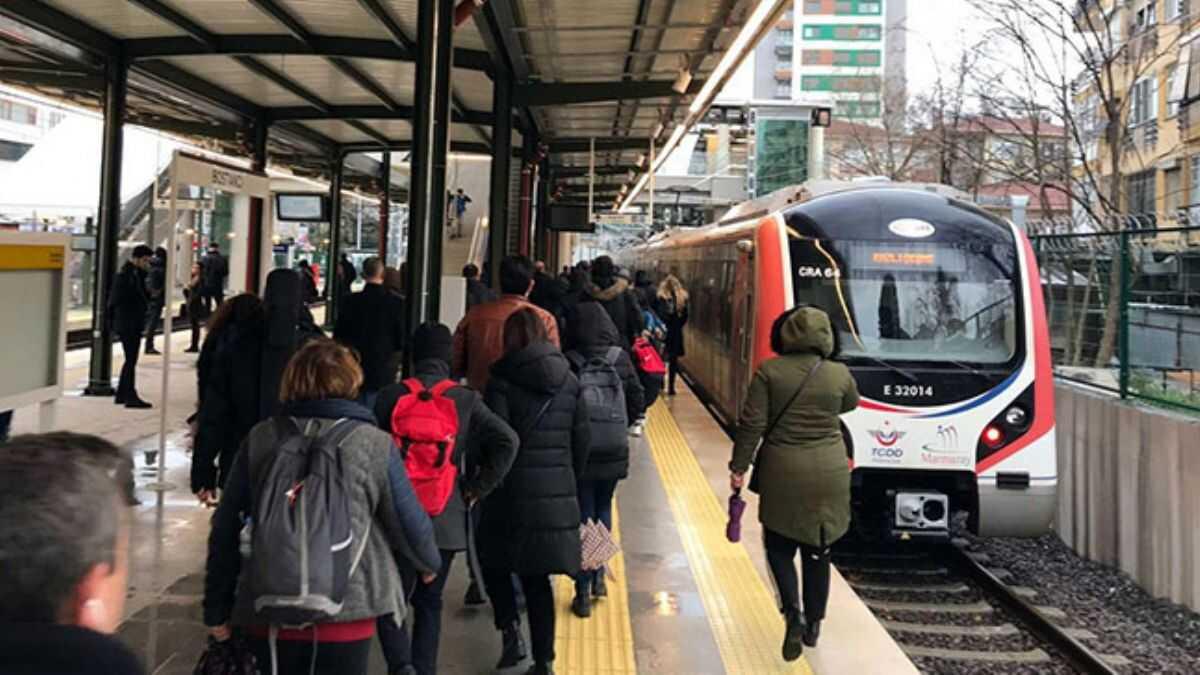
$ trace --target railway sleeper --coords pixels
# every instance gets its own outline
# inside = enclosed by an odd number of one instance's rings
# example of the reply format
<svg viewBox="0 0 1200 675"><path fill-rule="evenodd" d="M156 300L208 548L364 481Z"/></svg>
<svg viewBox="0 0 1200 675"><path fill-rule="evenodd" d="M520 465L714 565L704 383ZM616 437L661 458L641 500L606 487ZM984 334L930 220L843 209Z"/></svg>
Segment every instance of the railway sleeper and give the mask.
<svg viewBox="0 0 1200 675"><path fill-rule="evenodd" d="M945 660L964 661L974 661L996 663L1022 663L1027 664L1046 663L1052 661L1051 655L1041 649L1033 649L1021 652L1007 651L986 651L962 650L908 645L900 643L902 650L911 657L920 657Z"/></svg>

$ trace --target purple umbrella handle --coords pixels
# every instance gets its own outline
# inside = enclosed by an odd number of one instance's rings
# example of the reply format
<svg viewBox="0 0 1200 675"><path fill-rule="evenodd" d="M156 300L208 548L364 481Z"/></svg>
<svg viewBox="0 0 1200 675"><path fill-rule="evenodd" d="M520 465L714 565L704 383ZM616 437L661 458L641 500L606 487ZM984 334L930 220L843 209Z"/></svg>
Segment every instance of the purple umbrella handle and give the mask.
<svg viewBox="0 0 1200 675"><path fill-rule="evenodd" d="M726 529L726 536L728 540L733 543L739 542L741 538L741 519L746 507L746 502L740 496L740 490L735 490L729 498L728 507L728 512L729 518Z"/></svg>

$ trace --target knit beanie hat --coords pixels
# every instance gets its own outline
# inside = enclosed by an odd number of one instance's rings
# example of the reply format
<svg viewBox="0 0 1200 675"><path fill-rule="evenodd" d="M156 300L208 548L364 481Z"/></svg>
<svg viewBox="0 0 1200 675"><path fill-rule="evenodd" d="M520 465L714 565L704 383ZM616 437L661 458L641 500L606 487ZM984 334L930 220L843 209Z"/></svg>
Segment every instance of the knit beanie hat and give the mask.
<svg viewBox="0 0 1200 675"><path fill-rule="evenodd" d="M453 338L449 328L442 324L435 322L427 322L422 324L417 328L412 337L412 353L414 361L418 362L423 360L435 358L449 363L451 359Z"/></svg>

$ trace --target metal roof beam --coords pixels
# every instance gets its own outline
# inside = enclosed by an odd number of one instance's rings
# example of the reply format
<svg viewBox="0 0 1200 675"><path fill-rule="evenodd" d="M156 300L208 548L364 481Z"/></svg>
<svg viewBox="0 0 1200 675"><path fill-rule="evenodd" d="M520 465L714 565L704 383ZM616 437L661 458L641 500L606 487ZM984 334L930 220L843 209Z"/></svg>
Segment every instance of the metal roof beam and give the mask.
<svg viewBox="0 0 1200 675"><path fill-rule="evenodd" d="M405 107L393 97L375 80L348 61L340 57L328 57L329 62L337 69L382 102L388 108L394 111Z"/></svg>
<svg viewBox="0 0 1200 675"><path fill-rule="evenodd" d="M34 87L49 87L74 90L83 89L95 92L98 96L104 88L105 80L102 75L81 71L72 71L66 70L52 71L48 70L44 71L16 69L0 67L0 82L7 84Z"/></svg>
<svg viewBox="0 0 1200 675"><path fill-rule="evenodd" d="M119 41L105 33L73 17L38 0L4 0L0 5L0 14L35 28L47 34L99 57L108 58L119 53L121 45Z"/></svg>
<svg viewBox="0 0 1200 675"><path fill-rule="evenodd" d="M291 35L269 34L231 34L215 36L214 48L206 49L190 37L162 37L140 38L124 41L129 58L134 60L184 56L211 55L312 55L414 62L416 57L390 40L312 35L308 44ZM459 48L454 50L454 67L466 70L490 72L492 67L490 55L485 51ZM0 13L8 8L0 2Z"/></svg>
<svg viewBox="0 0 1200 675"><path fill-rule="evenodd" d="M451 141L450 152L489 155L493 152L490 145L482 143L459 141ZM361 153L380 152L380 145L359 143L352 143L342 145L343 152L352 153ZM386 149L392 152L409 152L412 148L412 142L408 140L387 140Z"/></svg>
<svg viewBox="0 0 1200 675"><path fill-rule="evenodd" d="M353 120L345 122L356 130L373 139L378 143L380 148L385 147L390 142L386 135L382 134L366 123L360 120Z"/></svg>
<svg viewBox="0 0 1200 675"><path fill-rule="evenodd" d="M234 59L244 67L254 73L270 81L301 99L305 100L311 106L327 113L330 109L330 105L313 92L256 58L247 56L239 56Z"/></svg>
<svg viewBox="0 0 1200 675"><path fill-rule="evenodd" d="M515 83L522 82L528 79L530 74L519 40L515 34L515 21L512 15L512 8L508 2L491 2L485 4L474 13L473 18L493 63L495 68L502 68L508 71L511 81ZM522 129L523 133L539 134L537 122L528 106L522 106L514 100L512 105L521 111L520 117L523 121Z"/></svg>
<svg viewBox="0 0 1200 675"><path fill-rule="evenodd" d="M141 7L152 14L182 30L194 39L207 47L212 48L215 43L215 35L188 17L169 6L158 0L128 0L132 3Z"/></svg>
<svg viewBox="0 0 1200 675"><path fill-rule="evenodd" d="M334 105L323 111L318 111L306 106L273 108L266 111L271 120L335 120L371 119L387 120L410 120L414 118L415 110L412 106L400 105L393 107L361 105L338 106ZM452 111L452 122L485 126L490 126L493 122L491 113L477 111Z"/></svg>
<svg viewBox="0 0 1200 675"><path fill-rule="evenodd" d="M655 81L571 82L546 84L538 83L531 83L515 86L514 99L517 105L530 106L551 106L652 98L667 98L677 96L678 92L674 90L674 81ZM689 94L698 93L704 84L704 80L694 79L688 89Z"/></svg>
<svg viewBox="0 0 1200 675"><path fill-rule="evenodd" d="M378 0L358 0L361 7L376 19L391 36L393 41L415 60L416 44L404 31L400 24Z"/></svg>
<svg viewBox="0 0 1200 675"><path fill-rule="evenodd" d="M549 140L549 152L553 154L572 153L588 153L594 139L596 152L624 150L649 150L649 139L641 138L561 138Z"/></svg>
<svg viewBox="0 0 1200 675"><path fill-rule="evenodd" d="M248 0L250 4L269 16L288 31L291 35L307 45L311 45L312 34L299 20L272 0Z"/></svg>
<svg viewBox="0 0 1200 675"><path fill-rule="evenodd" d="M588 177L590 174L589 168L585 166L569 166L553 165L550 171L554 176L566 179L573 178ZM638 171L640 167L633 164L619 165L597 166L594 173L598 176L617 176L624 175L631 171Z"/></svg>

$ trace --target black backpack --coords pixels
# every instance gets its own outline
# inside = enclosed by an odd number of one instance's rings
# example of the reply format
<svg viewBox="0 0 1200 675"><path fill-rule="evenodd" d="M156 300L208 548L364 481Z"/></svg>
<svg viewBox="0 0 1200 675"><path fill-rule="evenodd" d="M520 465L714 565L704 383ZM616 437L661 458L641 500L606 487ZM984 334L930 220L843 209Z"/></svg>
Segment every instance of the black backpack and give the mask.
<svg viewBox="0 0 1200 675"><path fill-rule="evenodd" d="M309 421L303 431L292 418L275 418L279 443L257 479L253 505L252 546L248 585L256 614L273 625L300 626L330 621L340 614L346 589L367 541L353 541L348 480L344 474L339 446L360 424L340 418L325 433L317 433L317 422Z"/></svg>
<svg viewBox="0 0 1200 675"><path fill-rule="evenodd" d="M607 450L624 447L627 443L628 421L624 385L616 369L616 364L623 351L618 347L610 347L604 355L585 358L582 354L572 351L566 355L576 371L588 408L591 434L591 450Z"/></svg>

